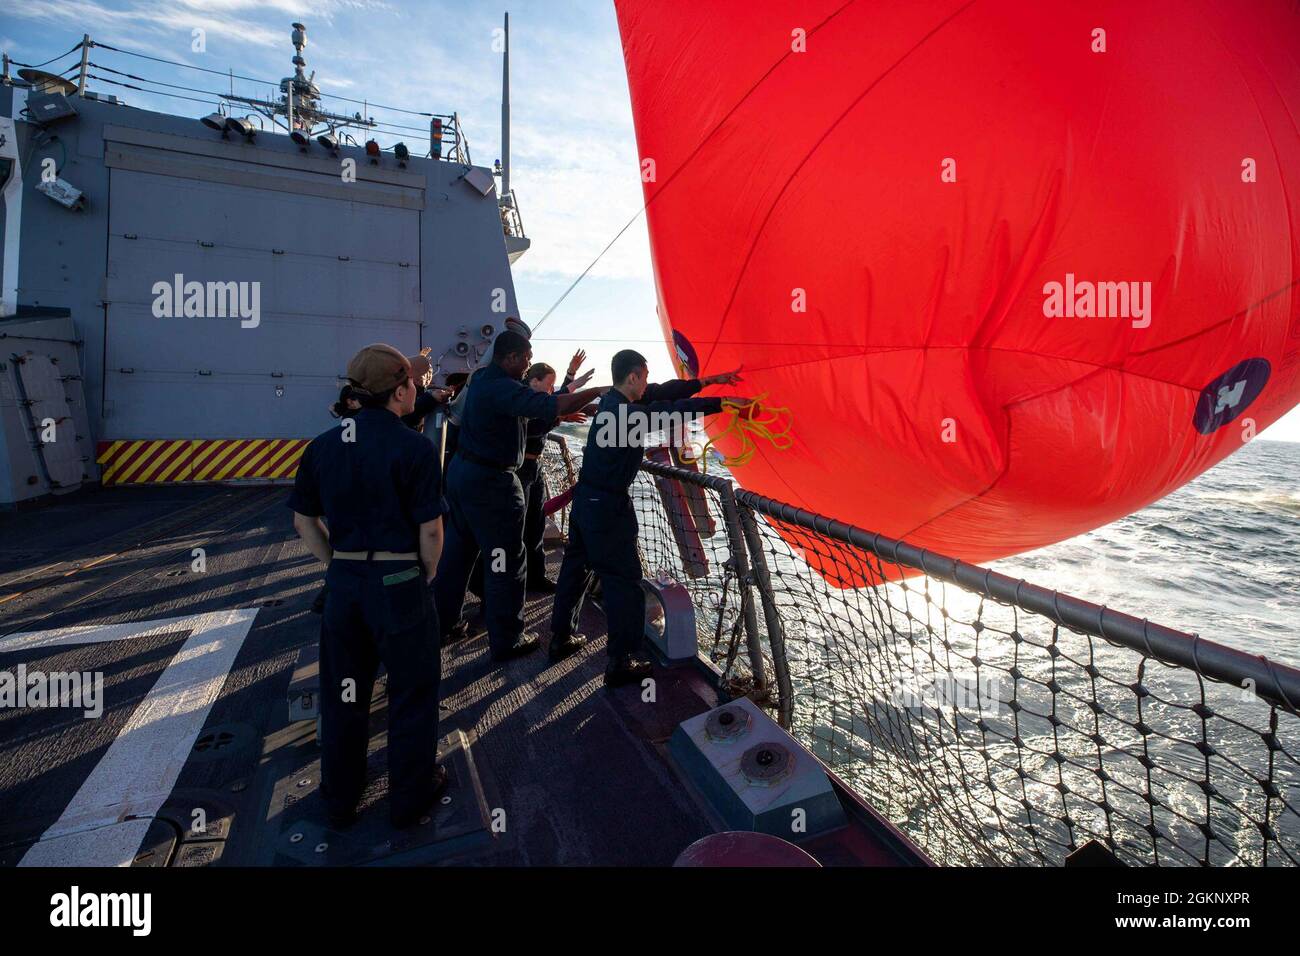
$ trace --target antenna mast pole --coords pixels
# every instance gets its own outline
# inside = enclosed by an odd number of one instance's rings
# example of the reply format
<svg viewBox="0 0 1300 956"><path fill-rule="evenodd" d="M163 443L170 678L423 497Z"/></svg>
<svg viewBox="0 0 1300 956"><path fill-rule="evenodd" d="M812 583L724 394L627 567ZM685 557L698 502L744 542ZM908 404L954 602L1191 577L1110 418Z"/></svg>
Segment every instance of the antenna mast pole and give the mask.
<svg viewBox="0 0 1300 956"><path fill-rule="evenodd" d="M508 11L505 15L504 32L503 87L502 109L501 160L502 167L500 205L508 207L512 205L510 182L510 117L509 76L509 23Z"/></svg>
<svg viewBox="0 0 1300 956"><path fill-rule="evenodd" d="M91 45L89 34L84 34L81 46L81 57L77 87L76 95L80 97L85 95L87 78L89 50Z"/></svg>

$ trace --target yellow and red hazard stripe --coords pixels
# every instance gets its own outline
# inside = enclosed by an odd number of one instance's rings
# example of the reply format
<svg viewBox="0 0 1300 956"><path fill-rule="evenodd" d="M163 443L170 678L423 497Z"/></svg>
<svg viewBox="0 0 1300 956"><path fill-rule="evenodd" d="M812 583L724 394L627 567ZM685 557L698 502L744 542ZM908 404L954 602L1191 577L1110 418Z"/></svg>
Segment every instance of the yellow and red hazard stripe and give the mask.
<svg viewBox="0 0 1300 956"><path fill-rule="evenodd" d="M102 485L208 481L226 481L244 479L286 479L294 477L300 457L309 439L130 439L99 442L97 455Z"/></svg>

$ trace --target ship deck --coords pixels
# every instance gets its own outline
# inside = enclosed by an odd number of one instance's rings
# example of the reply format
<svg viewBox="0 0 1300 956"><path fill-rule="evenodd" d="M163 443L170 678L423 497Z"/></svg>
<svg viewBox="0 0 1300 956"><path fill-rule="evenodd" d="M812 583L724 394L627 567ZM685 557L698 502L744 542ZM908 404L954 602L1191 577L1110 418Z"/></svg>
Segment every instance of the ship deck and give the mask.
<svg viewBox="0 0 1300 956"><path fill-rule="evenodd" d="M665 746L676 724L719 703L703 671L689 666L657 671L658 700L645 704L637 687L605 690L603 615L589 604L582 626L592 640L582 653L555 666L540 652L502 666L490 662L483 632L443 649L441 748L453 782L432 820L402 832L387 826L383 677L373 700L369 785L358 824L340 833L329 829L317 792L319 766L313 719L290 720L289 695L301 683L321 621L309 608L322 583L322 570L293 534L283 487L162 486L89 490L35 509L0 516L0 669L44 673L103 672L103 715L93 720L70 708L0 708L0 865L340 865L436 863L530 865L669 865L693 840L726 828L672 765ZM824 862L892 862L867 840L828 842ZM546 636L550 599L530 595L527 620ZM207 567L194 565L200 548Z"/></svg>

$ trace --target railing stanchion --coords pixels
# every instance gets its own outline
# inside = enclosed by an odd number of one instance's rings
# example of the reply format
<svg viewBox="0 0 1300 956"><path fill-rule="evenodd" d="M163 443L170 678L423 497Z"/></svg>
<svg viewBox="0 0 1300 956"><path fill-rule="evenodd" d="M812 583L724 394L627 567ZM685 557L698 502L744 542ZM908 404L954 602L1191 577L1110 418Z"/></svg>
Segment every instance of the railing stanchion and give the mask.
<svg viewBox="0 0 1300 956"><path fill-rule="evenodd" d="M750 509L738 505L738 510L748 549L754 580L758 588L762 603L778 696L778 719L781 726L787 729L791 728L793 713L793 696L792 685L784 640L784 631L774 597L774 591L768 566L762 545L762 539L754 514Z"/></svg>
<svg viewBox="0 0 1300 956"><path fill-rule="evenodd" d="M753 583L739 508L730 482L719 482L716 488L719 494L727 531L731 561L738 581L742 612L754 684L754 694L757 699L763 699L770 691L758 628L757 616L751 588Z"/></svg>

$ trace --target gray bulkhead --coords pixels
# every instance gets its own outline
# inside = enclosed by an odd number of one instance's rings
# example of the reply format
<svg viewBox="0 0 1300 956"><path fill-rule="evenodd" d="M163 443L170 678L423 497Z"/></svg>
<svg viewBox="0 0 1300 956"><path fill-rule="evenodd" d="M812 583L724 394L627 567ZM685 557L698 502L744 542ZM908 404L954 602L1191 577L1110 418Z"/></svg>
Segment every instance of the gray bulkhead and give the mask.
<svg viewBox="0 0 1300 956"><path fill-rule="evenodd" d="M0 230L18 238L18 262L4 264L16 280L16 302L27 315L68 311L77 334L91 440L162 438L303 438L323 431L348 357L366 343L384 341L411 352L428 345L443 374L476 366L517 307L495 187L485 194L464 178L474 168L479 186L492 183L492 170L412 156L404 170L390 151L373 166L362 147L342 146L336 158L314 142L305 153L282 132L259 132L251 143L233 133L228 139L194 119L70 96L77 115L48 125L45 138L19 116L26 90L0 86L0 115L16 118L22 209L0 211ZM156 316L161 283L174 287L178 273L184 282L219 283L215 303L242 282L245 306L257 305L257 315ZM53 158L60 176L85 194L82 209L68 209L35 190L45 158ZM343 180L344 159L355 160L355 182ZM13 255L8 239L0 256Z"/></svg>

